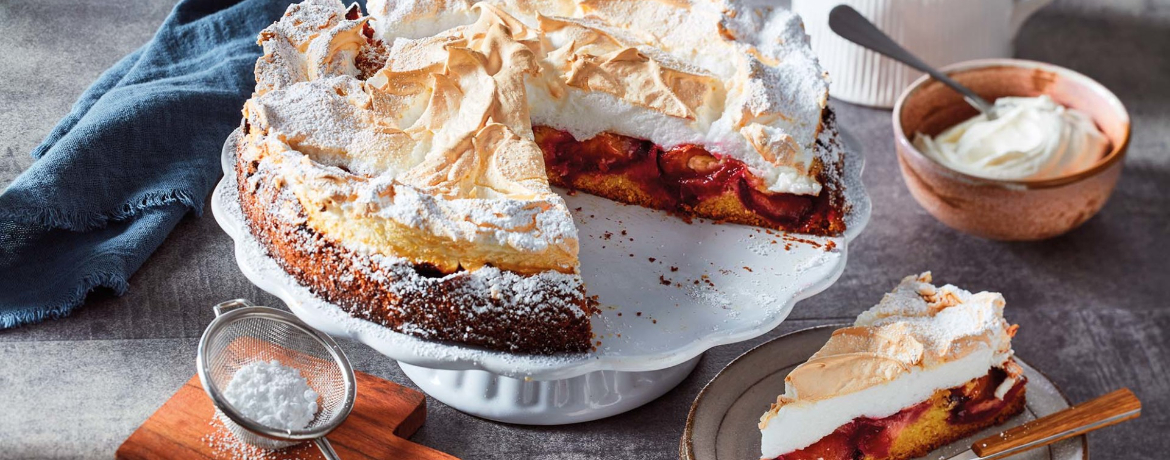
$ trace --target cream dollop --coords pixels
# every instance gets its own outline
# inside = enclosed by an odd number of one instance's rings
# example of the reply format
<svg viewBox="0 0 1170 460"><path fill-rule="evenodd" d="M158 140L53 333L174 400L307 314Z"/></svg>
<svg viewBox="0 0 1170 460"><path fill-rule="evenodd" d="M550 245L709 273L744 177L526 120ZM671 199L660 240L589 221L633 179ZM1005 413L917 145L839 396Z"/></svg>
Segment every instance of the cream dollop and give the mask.
<svg viewBox="0 0 1170 460"><path fill-rule="evenodd" d="M1045 94L1038 97L1006 97L995 100L996 120L990 120L981 114L946 130L936 137L916 133L914 143L917 149L950 168L973 176L1010 180L1031 179L1035 180L1050 179L1086 170L1098 161L1106 151L1109 141L1098 129L1090 117L1080 111L1062 106Z"/></svg>

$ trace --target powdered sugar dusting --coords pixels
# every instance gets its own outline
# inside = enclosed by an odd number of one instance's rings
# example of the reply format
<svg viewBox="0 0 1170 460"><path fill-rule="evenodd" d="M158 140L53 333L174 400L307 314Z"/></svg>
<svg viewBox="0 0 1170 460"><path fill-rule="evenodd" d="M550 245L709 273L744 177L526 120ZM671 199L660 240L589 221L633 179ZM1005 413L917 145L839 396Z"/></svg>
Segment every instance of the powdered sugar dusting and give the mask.
<svg viewBox="0 0 1170 460"><path fill-rule="evenodd" d="M323 32L337 25L344 17L344 7L340 0L307 0L289 6L283 18L262 31L257 42L264 47L264 55L257 62L255 72L257 84L256 92L261 93L307 79L306 59L303 51Z"/></svg>

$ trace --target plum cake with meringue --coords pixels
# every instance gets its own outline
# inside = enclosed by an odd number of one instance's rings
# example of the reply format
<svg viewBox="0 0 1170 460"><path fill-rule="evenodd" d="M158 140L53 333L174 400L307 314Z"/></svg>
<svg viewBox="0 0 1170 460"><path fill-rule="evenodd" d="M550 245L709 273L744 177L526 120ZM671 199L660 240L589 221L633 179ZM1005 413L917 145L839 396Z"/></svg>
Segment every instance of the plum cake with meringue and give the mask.
<svg viewBox="0 0 1170 460"><path fill-rule="evenodd" d="M369 14L335 0L309 0L290 6L282 19L260 32L255 91L244 107L235 168L241 205L249 228L274 259L301 284L351 314L415 336L515 352L536 353L583 352L593 348L590 318L595 312L579 275L577 231L566 203L551 187L560 186L681 215L821 235L841 234L847 209L840 177L843 157L828 100L828 80L812 55L799 18L785 11L751 8L730 2L693 0L618 1L604 0L369 0Z"/></svg>
<svg viewBox="0 0 1170 460"><path fill-rule="evenodd" d="M762 459L790 460L867 460L915 458L993 425L1000 424L1024 410L1026 380L1014 359L1010 341L1018 329L1003 318L1004 298L998 293L981 292L974 294L951 285L934 287L929 272L906 278L877 305L860 315L853 326L835 330L828 342L806 362L795 368L785 379L785 391L760 419Z"/></svg>

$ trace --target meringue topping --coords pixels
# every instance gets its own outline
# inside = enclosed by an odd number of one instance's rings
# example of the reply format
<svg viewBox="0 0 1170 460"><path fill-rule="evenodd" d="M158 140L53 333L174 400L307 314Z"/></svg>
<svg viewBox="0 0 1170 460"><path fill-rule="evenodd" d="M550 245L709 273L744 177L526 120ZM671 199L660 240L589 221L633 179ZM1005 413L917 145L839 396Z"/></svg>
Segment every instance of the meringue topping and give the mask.
<svg viewBox="0 0 1170 460"><path fill-rule="evenodd" d="M1009 376L996 393L998 397L1015 384L1022 370L1010 360L1013 354L1010 342L1017 328L1003 319L1004 300L1001 294L985 292L974 294L951 285L936 287L931 284L931 274L927 272L920 275L907 277L879 303L859 316L853 326L837 330L823 347L806 362L792 370L785 380L785 392L761 419L763 458L771 458L807 447L857 417L884 418L923 400L935 391L954 387L987 374L992 367L1005 369Z"/></svg>
<svg viewBox="0 0 1170 460"><path fill-rule="evenodd" d="M799 18L786 11L750 8L733 2L673 0L635 2L598 0L491 0L478 3L454 0L436 2L371 0L369 4L377 37L390 44L393 70L428 69L444 56L445 46L462 46L468 27L483 21L482 11L488 4L509 30L532 51L539 68L525 76L526 90L506 94L518 101L524 96L532 123L570 132L576 139L588 139L604 131L644 139L668 149L692 143L744 162L764 183L762 187L774 193L820 194L819 163L837 163L836 153L815 148L828 96L828 81L811 52Z"/></svg>

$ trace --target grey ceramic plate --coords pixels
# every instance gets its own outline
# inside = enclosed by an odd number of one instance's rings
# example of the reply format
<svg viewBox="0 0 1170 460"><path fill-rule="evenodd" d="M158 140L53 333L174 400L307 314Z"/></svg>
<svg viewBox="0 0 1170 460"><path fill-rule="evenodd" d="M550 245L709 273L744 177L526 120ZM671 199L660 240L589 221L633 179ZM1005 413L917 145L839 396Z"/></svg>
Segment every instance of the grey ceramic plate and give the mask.
<svg viewBox="0 0 1170 460"><path fill-rule="evenodd" d="M680 445L680 457L685 460L759 460L760 435L757 425L759 418L784 390L784 379L793 368L804 362L825 344L833 331L840 326L822 326L799 331L779 337L750 350L733 361L705 386L692 405ZM994 427L930 453L925 459L944 459L970 448L974 441L1010 427L1068 408L1070 403L1048 378L1017 357L1028 380L1026 410L1002 427ZM1088 458L1087 439L1081 436L1011 457L1016 460L1083 460Z"/></svg>

